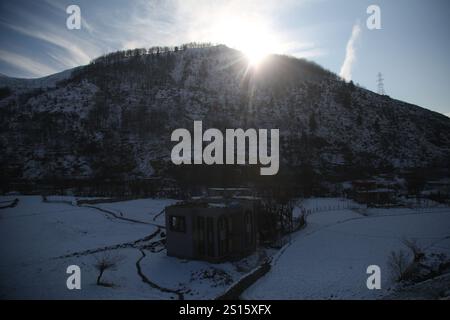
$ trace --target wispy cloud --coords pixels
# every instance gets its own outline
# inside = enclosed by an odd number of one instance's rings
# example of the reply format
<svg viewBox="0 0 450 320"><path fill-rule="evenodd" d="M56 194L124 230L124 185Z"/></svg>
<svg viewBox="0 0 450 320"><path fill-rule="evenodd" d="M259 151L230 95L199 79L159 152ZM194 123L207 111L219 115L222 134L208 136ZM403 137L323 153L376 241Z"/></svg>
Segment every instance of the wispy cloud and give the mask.
<svg viewBox="0 0 450 320"><path fill-rule="evenodd" d="M56 73L58 70L46 65L33 60L25 56L4 50L0 49L0 60L1 60L21 70L34 77L38 77L43 75Z"/></svg>
<svg viewBox="0 0 450 320"><path fill-rule="evenodd" d="M92 58L78 45L70 41L69 40L54 33L28 28L26 28L19 26L10 24L6 26L15 31L23 34L33 38L41 40L66 50L72 57L73 61L76 61L77 64L87 64Z"/></svg>
<svg viewBox="0 0 450 320"><path fill-rule="evenodd" d="M356 59L356 51L355 44L359 37L361 32L361 28L358 22L353 26L351 36L347 44L346 49L346 55L344 61L340 70L340 76L347 81L350 81L352 78L352 73L353 65Z"/></svg>
<svg viewBox="0 0 450 320"><path fill-rule="evenodd" d="M39 12L31 10L25 10L21 7L12 3L8 8L9 15L5 14L0 16L0 27L4 30L5 34L10 31L39 41L39 45L32 44L33 47L38 47L41 53L46 53L50 60L41 54L38 62L36 57L28 56L28 59L40 64L50 66L46 69L41 67L40 70L54 70L59 71L77 66L86 64L94 58L104 53L101 46L102 40L97 41L91 36L87 22L83 24L83 31L71 31L66 28L64 19L66 16L65 7L61 4L56 4L51 1L46 1L47 7L41 6L46 9L47 19ZM15 46L15 50L9 50L19 56L26 57L26 54L20 51L20 47ZM49 74L47 71L40 74L33 73L34 76L44 76Z"/></svg>

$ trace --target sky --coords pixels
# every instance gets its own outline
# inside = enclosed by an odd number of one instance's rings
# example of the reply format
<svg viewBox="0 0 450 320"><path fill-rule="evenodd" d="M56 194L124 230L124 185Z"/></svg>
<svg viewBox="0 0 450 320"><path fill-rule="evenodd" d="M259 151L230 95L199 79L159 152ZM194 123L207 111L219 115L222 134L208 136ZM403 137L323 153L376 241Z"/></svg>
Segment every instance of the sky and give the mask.
<svg viewBox="0 0 450 320"><path fill-rule="evenodd" d="M87 63L92 59L105 53L127 48L177 45L188 42L204 42L221 43L250 53L261 52L286 54L314 61L326 68L370 90L377 91L377 73L382 72L384 79L385 92L393 98L409 102L450 116L450 19L450 1L444 0L232 0L225 1L211 0L87 0L83 1L47 0L0 0L0 73L8 76L31 78L44 76ZM78 5L81 13L81 29L69 30L65 24L69 14L65 12L69 5ZM380 9L381 29L368 30L366 22L370 16L366 9L371 5L377 5Z"/></svg>

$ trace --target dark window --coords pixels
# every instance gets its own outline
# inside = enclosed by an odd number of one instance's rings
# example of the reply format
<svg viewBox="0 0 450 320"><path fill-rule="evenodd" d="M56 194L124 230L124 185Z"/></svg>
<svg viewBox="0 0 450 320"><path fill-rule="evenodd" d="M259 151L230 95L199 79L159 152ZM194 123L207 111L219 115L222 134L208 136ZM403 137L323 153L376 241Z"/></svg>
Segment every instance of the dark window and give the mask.
<svg viewBox="0 0 450 320"><path fill-rule="evenodd" d="M244 216L245 232L245 244L248 246L252 244L253 234L253 221L252 212L248 211L246 211Z"/></svg>
<svg viewBox="0 0 450 320"><path fill-rule="evenodd" d="M219 254L220 256L225 255L229 253L229 227L228 218L223 216L218 218L218 234L219 250Z"/></svg>
<svg viewBox="0 0 450 320"><path fill-rule="evenodd" d="M186 232L185 217L179 216L170 216L169 220L170 222L170 229L171 231L180 232Z"/></svg>
<svg viewBox="0 0 450 320"><path fill-rule="evenodd" d="M208 256L213 257L214 255L214 237L213 222L213 218L207 217L206 220L206 226L207 254Z"/></svg>
<svg viewBox="0 0 450 320"><path fill-rule="evenodd" d="M200 256L204 256L205 254L205 218L203 217L198 217L197 219L198 237L197 242L198 240L198 253Z"/></svg>

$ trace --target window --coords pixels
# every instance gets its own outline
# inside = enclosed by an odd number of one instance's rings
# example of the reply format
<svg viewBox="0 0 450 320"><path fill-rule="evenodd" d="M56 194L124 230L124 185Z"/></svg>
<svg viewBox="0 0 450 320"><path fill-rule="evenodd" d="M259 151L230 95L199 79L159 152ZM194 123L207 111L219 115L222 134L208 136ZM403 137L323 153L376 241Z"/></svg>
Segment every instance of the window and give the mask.
<svg viewBox="0 0 450 320"><path fill-rule="evenodd" d="M228 218L224 216L220 216L218 220L218 236L219 250L219 254L220 256L225 255L229 253L229 227Z"/></svg>
<svg viewBox="0 0 450 320"><path fill-rule="evenodd" d="M197 220L198 237L197 242L198 253L200 256L204 256L205 254L205 218L203 217L198 217Z"/></svg>
<svg viewBox="0 0 450 320"><path fill-rule="evenodd" d="M185 217L179 216L170 216L169 220L170 222L170 229L171 231L180 232L186 232Z"/></svg>
<svg viewBox="0 0 450 320"><path fill-rule="evenodd" d="M253 221L252 212L250 211L246 211L244 216L245 232L245 243L247 246L252 244L253 234Z"/></svg>
<svg viewBox="0 0 450 320"><path fill-rule="evenodd" d="M206 237L207 243L206 241L207 247L206 245L207 254L208 256L213 257L214 255L214 237L213 222L213 218L209 217L207 217L206 220Z"/></svg>

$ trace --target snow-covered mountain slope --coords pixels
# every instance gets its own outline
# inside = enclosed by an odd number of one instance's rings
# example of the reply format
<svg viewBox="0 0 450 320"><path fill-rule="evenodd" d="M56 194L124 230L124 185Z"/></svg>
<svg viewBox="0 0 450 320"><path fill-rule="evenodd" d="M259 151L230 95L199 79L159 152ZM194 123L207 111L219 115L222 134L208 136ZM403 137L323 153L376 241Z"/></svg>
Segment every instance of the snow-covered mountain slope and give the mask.
<svg viewBox="0 0 450 320"><path fill-rule="evenodd" d="M57 82L70 78L73 71L79 68L71 68L73 69L68 69L61 72L50 75L45 77L39 78L21 78L9 77L0 73L0 87L8 87L11 89L18 90L22 89L23 90L37 88L50 88L56 86Z"/></svg>
<svg viewBox="0 0 450 320"><path fill-rule="evenodd" d="M6 179L76 179L80 178L121 179L147 178L167 171L172 145L170 135L175 128L187 128L192 130L193 120L203 120L203 128L280 128L280 174L296 172L298 168L310 167L316 172L332 172L369 169L423 167L450 167L450 119L432 111L383 96L342 81L335 75L310 62L285 56L271 56L257 68L250 68L242 53L224 46L170 50L133 50L111 54L94 60L90 65L79 68L63 81L55 82L55 86L35 87L30 91L16 90L14 86L0 101L1 125L0 144L2 149L1 164Z"/></svg>

